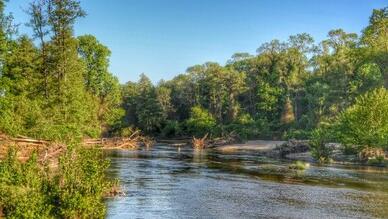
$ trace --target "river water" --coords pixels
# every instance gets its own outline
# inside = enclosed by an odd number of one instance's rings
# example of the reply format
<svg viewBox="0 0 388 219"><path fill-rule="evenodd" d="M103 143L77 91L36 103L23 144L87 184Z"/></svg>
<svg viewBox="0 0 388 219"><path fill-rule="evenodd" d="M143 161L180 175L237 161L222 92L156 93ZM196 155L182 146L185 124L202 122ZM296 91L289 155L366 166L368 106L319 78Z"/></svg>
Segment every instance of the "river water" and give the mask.
<svg viewBox="0 0 388 219"><path fill-rule="evenodd" d="M179 147L164 145L157 145L148 150L142 149L134 151L113 151L108 154L111 161L111 166L107 174L111 177L119 179L125 195L113 198L107 200L108 211L107 218L257 218L388 218L388 169L381 168L338 166L312 166L303 172L288 169L289 162L272 160L250 152L223 153L213 150L194 151L189 147Z"/></svg>

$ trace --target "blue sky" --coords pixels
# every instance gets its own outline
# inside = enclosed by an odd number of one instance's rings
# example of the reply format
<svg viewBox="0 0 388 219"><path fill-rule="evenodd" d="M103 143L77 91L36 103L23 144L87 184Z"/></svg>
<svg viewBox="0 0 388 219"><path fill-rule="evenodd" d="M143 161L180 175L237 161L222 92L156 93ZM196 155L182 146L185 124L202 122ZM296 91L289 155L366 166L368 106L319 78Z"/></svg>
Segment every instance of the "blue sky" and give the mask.
<svg viewBox="0 0 388 219"><path fill-rule="evenodd" d="M275 39L285 40L290 35L305 32L310 33L317 42L325 38L329 30L342 27L345 31L358 33L367 25L372 9L388 6L387 0L241 0L81 0L81 4L88 16L79 20L75 27L75 35L92 34L112 50L110 70L124 83L129 80L136 81L140 73L145 72L154 83L162 79L170 79L176 75L185 71L187 67L209 61L214 61L223 64L236 52L248 52L254 54L256 49L263 43ZM29 19L23 11L28 7L29 0L12 0L8 3L7 11L13 13L16 23L21 24L19 33L30 33L29 28L22 25Z"/></svg>

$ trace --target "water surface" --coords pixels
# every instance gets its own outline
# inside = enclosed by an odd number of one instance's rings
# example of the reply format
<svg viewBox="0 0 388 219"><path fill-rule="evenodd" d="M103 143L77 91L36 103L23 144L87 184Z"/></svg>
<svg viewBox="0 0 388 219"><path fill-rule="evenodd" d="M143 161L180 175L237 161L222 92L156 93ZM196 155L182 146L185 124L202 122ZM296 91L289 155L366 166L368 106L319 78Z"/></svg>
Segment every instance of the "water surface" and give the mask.
<svg viewBox="0 0 388 219"><path fill-rule="evenodd" d="M272 160L251 152L223 153L214 150L194 151L189 147L178 148L173 146L163 145L157 145L149 150L141 149L134 151L118 151L110 152L111 166L108 173L110 177L119 179L125 193L124 196L107 199L108 211L107 218L262 218L388 218L388 169L381 168L338 166L314 166L304 171L295 171L288 168L289 162Z"/></svg>

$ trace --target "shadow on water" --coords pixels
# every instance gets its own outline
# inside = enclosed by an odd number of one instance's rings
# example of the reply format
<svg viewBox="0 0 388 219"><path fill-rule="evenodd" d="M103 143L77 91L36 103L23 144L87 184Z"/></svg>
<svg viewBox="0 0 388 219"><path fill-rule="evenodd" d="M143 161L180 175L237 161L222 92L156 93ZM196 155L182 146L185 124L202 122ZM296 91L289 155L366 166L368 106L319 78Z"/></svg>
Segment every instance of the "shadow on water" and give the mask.
<svg viewBox="0 0 388 219"><path fill-rule="evenodd" d="M341 166L314 166L304 171L296 171L288 168L289 162L270 159L251 152L223 153L213 150L193 150L187 146L179 148L166 145L158 145L148 150L124 151L115 151L107 152L107 156L111 159L111 166L108 172L110 177L119 179L127 196L107 200L108 208L108 218L184 218L188 217L201 218L251 218L264 217L287 218L343 217L369 218L374 217L381 218L388 217L388 169L380 168Z"/></svg>

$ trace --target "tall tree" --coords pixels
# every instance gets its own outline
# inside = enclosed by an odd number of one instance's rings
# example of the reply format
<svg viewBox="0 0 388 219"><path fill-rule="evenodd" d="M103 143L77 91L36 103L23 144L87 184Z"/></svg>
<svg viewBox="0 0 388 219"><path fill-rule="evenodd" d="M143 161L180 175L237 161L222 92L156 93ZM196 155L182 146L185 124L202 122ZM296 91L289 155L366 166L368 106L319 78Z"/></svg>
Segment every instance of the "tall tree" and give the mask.
<svg viewBox="0 0 388 219"><path fill-rule="evenodd" d="M94 113L97 106L91 95L86 92L83 75L86 68L84 64L79 58L77 48L77 40L74 36L73 31L73 26L77 19L85 15L84 11L81 9L79 1L73 0L37 0L30 5L29 15L31 16L30 25L33 29L35 38L39 39L40 65L38 68L43 78L42 84L45 100L41 103L45 113L48 118L44 127L51 131L42 132L48 138L72 139L86 135L95 136L99 133L97 117Z"/></svg>
<svg viewBox="0 0 388 219"><path fill-rule="evenodd" d="M384 7L386 8L372 10L373 12L369 20L369 24L363 31L362 39L362 43L367 47L366 49L370 58L373 61L377 63L384 77L385 87L388 88L388 7Z"/></svg>
<svg viewBox="0 0 388 219"><path fill-rule="evenodd" d="M98 108L97 113L101 128L101 131L106 132L108 128L107 126L112 125L119 122L123 113L119 108L121 103L121 93L118 79L111 74L108 69L109 65L109 57L111 53L107 47L103 45L92 35L78 36L78 52L86 68L83 77L86 90L98 100Z"/></svg>
<svg viewBox="0 0 388 219"><path fill-rule="evenodd" d="M39 41L41 49L40 50L40 56L41 65L39 66L39 70L43 78L41 87L45 97L48 98L49 96L49 85L50 81L49 68L49 61L48 46L47 39L50 33L48 22L49 16L47 11L49 7L47 7L48 1L46 0L36 0L31 3L29 8L27 12L30 16L30 20L28 24L33 30L33 37Z"/></svg>
<svg viewBox="0 0 388 219"><path fill-rule="evenodd" d="M157 94L155 89L148 77L143 74L141 74L139 81L137 85L138 93L139 94L136 98L136 109L138 126L142 128L145 132L151 133L152 131L156 131L160 129L162 123L165 119L163 115L162 107L161 107L160 103L157 98Z"/></svg>

